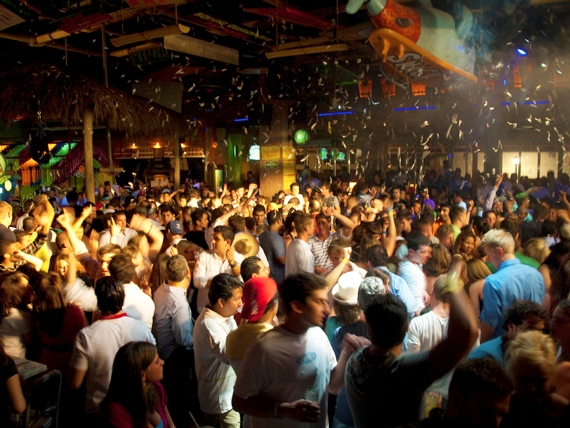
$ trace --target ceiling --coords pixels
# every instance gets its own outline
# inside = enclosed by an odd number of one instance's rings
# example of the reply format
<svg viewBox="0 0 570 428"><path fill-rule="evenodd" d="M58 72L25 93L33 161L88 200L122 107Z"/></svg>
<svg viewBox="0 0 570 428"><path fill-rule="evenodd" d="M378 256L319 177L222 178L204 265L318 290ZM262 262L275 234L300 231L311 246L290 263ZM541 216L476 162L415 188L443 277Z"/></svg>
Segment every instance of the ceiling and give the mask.
<svg viewBox="0 0 570 428"><path fill-rule="evenodd" d="M103 80L103 45L107 54L109 84L131 92L135 83L181 82L183 86L182 112L187 115L201 116L211 114L218 120L224 120L224 109L231 110L230 116L246 115L253 103L276 99L290 99L300 110L335 107L352 108L358 101L357 81L366 78L378 80L382 72L380 59L366 40L373 27L364 8L352 16L344 12L346 0L322 0L241 0L86 0L82 1L0 0L5 26L0 32L0 56L2 67L11 69L32 61L45 60ZM527 60L548 70L541 79L547 81L556 72L563 75L570 60L570 2L549 0L464 0L464 4L472 10L477 22L470 41L478 53L475 73L481 82L501 80L506 75L503 67L517 61L516 50L519 46L529 53ZM112 42L123 36L176 25L189 26L188 36L207 43L212 49L220 47L223 55L237 51L240 64L230 64L206 57L165 50L163 37L117 47ZM294 51L285 57L269 59L266 54L295 48L347 44L347 50L303 55ZM434 6L451 11L460 1L432 0ZM122 51L149 43L157 44L139 52L124 52L125 56L115 57ZM412 98L408 90L399 91L400 99ZM379 84L373 91L373 98L382 96Z"/></svg>

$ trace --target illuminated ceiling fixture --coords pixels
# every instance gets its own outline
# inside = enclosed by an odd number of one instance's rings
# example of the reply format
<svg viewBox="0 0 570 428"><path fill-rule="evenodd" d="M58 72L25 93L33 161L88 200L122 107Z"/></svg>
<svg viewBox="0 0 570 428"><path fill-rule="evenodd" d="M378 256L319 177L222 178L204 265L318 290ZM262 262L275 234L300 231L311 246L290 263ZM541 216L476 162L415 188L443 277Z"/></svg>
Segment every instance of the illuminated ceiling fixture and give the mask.
<svg viewBox="0 0 570 428"><path fill-rule="evenodd" d="M139 147L133 142L130 148L132 149L136 149Z"/></svg>
<svg viewBox="0 0 570 428"><path fill-rule="evenodd" d="M153 148L155 149L159 149L162 148L162 147L158 141L154 144Z"/></svg>
<svg viewBox="0 0 570 428"><path fill-rule="evenodd" d="M521 48L517 48L516 51L518 55L524 57L528 56L528 53L525 49Z"/></svg>

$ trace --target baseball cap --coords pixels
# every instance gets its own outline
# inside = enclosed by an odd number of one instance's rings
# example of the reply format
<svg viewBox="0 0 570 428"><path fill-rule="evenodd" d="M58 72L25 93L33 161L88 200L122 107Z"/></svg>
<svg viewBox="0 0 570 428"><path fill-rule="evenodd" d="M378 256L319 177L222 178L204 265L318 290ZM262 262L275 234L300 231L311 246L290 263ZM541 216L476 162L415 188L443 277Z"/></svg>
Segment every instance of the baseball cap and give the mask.
<svg viewBox="0 0 570 428"><path fill-rule="evenodd" d="M380 278L371 276L363 279L360 285L358 292L358 302L363 311L365 310L374 302L375 296L386 294L386 289L383 282Z"/></svg>
<svg viewBox="0 0 570 428"><path fill-rule="evenodd" d="M243 308L241 314L242 319L246 319L250 322L256 322L262 317L269 303L275 296L277 292L277 284L272 278L253 277L244 284L243 291Z"/></svg>
<svg viewBox="0 0 570 428"><path fill-rule="evenodd" d="M174 235L179 235L183 234L183 230L180 222L176 220L171 220L167 225L167 230L168 230Z"/></svg>

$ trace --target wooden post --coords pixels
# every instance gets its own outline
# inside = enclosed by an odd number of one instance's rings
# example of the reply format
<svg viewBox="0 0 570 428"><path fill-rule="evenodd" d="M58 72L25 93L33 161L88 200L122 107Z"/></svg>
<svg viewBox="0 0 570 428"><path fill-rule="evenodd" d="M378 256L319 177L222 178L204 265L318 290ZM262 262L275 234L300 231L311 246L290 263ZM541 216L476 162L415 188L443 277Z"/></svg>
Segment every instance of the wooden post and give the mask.
<svg viewBox="0 0 570 428"><path fill-rule="evenodd" d="M477 193L479 177L478 164L478 151L472 147L472 181L471 196L473 200L477 201Z"/></svg>
<svg viewBox="0 0 570 428"><path fill-rule="evenodd" d="M104 80L105 88L109 88L108 79L107 52L106 43L106 38L105 29L104 25L101 25L100 30L101 30L102 48L102 59L104 76ZM112 146L111 131L109 125L107 125L106 133L107 139L108 159L109 167L113 170L113 151ZM114 172L111 175L111 183L114 184L116 183Z"/></svg>
<svg viewBox="0 0 570 428"><path fill-rule="evenodd" d="M87 108L83 114L83 125L84 127L83 132L84 136L85 176L85 185L87 201L95 203L96 202L95 195L95 186L93 160L93 120L94 116L92 108Z"/></svg>
<svg viewBox="0 0 570 428"><path fill-rule="evenodd" d="M176 191L180 188L181 159L180 156L180 145L179 138L176 133L174 136L174 185Z"/></svg>

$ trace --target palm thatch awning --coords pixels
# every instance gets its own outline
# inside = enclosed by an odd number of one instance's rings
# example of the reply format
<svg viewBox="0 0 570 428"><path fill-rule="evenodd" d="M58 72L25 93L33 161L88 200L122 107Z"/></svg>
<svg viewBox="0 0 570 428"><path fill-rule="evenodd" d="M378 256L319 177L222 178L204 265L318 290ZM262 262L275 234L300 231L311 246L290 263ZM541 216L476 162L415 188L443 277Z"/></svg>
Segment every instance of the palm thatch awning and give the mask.
<svg viewBox="0 0 570 428"><path fill-rule="evenodd" d="M188 127L179 114L157 106L148 101L111 87L107 88L100 82L88 77L72 74L57 66L43 63L36 63L15 69L0 75L0 118L14 120L20 116L35 117L41 110L42 120L60 122L65 126L81 125L84 113L89 107L93 110L95 123L109 126L112 130L131 135L171 135L175 133L183 136Z"/></svg>

